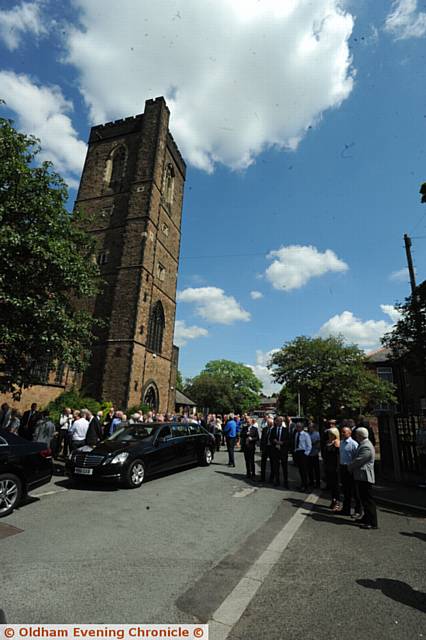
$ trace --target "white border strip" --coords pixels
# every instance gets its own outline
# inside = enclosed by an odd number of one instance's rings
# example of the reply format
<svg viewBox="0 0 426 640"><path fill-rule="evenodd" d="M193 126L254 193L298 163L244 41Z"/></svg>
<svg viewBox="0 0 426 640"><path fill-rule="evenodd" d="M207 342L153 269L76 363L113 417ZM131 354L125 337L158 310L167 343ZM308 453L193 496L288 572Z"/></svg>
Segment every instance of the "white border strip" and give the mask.
<svg viewBox="0 0 426 640"><path fill-rule="evenodd" d="M267 548L254 563L227 597L213 614L209 624L209 628L212 640L225 640L241 617L258 590L261 586L304 521L308 512L319 499L320 495L310 494L301 506L271 542Z"/></svg>

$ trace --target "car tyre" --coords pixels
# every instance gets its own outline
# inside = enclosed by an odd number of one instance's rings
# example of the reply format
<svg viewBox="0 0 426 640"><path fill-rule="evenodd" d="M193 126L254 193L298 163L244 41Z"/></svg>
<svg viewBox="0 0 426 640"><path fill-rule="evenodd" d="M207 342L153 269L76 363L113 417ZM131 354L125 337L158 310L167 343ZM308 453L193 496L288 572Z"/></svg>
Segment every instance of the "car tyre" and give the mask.
<svg viewBox="0 0 426 640"><path fill-rule="evenodd" d="M210 466L213 460L213 454L210 448L211 447L205 447L205 448L202 455L201 462L202 466Z"/></svg>
<svg viewBox="0 0 426 640"><path fill-rule="evenodd" d="M0 474L0 517L4 517L10 514L20 502L23 494L23 487L21 479L14 474L7 473L3 474Z"/></svg>
<svg viewBox="0 0 426 640"><path fill-rule="evenodd" d="M132 462L128 468L127 473L126 471L125 486L132 489L140 487L145 479L145 465L143 461L137 459Z"/></svg>

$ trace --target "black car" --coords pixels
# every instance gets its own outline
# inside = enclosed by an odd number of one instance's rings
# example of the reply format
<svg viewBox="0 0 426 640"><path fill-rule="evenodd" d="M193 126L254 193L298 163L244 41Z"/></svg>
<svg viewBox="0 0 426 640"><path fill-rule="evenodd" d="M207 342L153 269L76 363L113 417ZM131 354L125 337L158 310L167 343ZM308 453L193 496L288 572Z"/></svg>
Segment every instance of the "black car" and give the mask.
<svg viewBox="0 0 426 640"><path fill-rule="evenodd" d="M53 473L52 451L44 443L31 442L0 428L0 517L10 514L28 492L50 481Z"/></svg>
<svg viewBox="0 0 426 640"><path fill-rule="evenodd" d="M93 448L83 447L71 453L66 464L66 469L69 476L76 479L112 480L130 488L139 487L147 476L196 463L208 466L213 461L215 446L214 437L197 424L171 423L137 423L133 424L123 423L114 434Z"/></svg>

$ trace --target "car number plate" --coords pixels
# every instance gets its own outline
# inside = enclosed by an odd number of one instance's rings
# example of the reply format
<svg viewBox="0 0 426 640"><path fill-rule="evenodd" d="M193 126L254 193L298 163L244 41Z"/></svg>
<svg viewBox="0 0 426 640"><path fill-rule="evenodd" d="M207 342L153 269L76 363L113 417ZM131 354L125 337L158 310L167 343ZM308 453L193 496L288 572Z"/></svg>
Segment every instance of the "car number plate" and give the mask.
<svg viewBox="0 0 426 640"><path fill-rule="evenodd" d="M74 473L84 475L92 475L93 473L93 469L89 468L81 468L77 467L74 469Z"/></svg>

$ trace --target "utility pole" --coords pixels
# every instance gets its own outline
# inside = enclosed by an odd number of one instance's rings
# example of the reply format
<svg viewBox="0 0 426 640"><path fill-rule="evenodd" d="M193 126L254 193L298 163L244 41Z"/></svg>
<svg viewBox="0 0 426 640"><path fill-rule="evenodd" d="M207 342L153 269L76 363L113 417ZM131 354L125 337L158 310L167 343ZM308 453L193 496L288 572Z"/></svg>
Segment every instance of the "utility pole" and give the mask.
<svg viewBox="0 0 426 640"><path fill-rule="evenodd" d="M411 238L406 234L404 234L404 241L408 267L412 294L414 294L416 287L415 273L413 263L411 252L411 248L412 244Z"/></svg>

